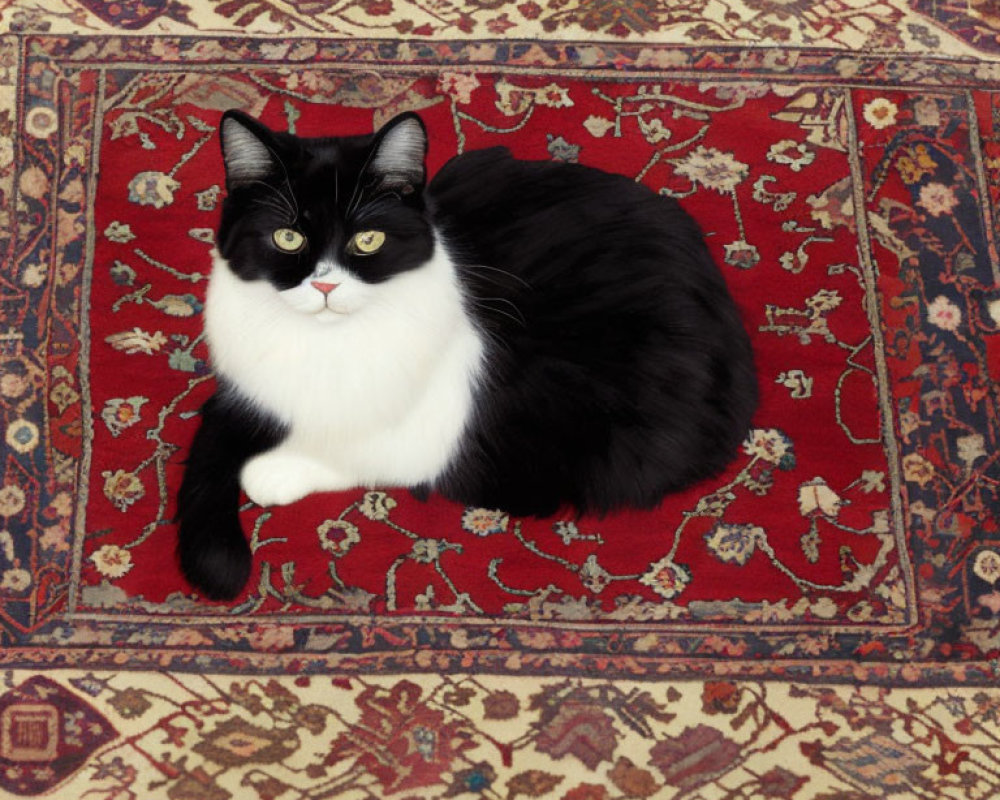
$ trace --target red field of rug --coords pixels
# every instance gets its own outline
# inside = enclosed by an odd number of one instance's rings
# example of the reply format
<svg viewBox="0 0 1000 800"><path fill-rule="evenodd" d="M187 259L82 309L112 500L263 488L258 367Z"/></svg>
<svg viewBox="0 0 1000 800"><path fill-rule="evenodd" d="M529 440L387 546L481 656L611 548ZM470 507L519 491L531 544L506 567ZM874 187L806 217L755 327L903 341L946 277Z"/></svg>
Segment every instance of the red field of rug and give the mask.
<svg viewBox="0 0 1000 800"><path fill-rule="evenodd" d="M246 510L243 524L255 537L257 572L237 608L259 614L317 611L343 615L393 611L600 621L680 618L740 624L897 624L908 618L907 565L900 558L900 517L888 502L895 471L881 443L887 396L873 271L859 260L849 153L849 117L861 118L866 137L876 133L864 119L881 99L860 97L830 124L810 123L812 93L768 91L691 83L593 82L453 73L421 78L383 76L382 81L420 110L430 132L430 173L459 150L504 144L521 158L573 160L636 177L654 189L678 196L703 227L753 335L763 401L753 429L727 474L666 500L657 511L593 518L511 519L496 510L463 508L434 497L424 504L395 487L314 497L288 508ZM212 392L200 316L223 180L216 129L221 113L211 92L224 91L276 128L292 126L302 136L368 132L394 109L356 106L367 79L306 70L293 76L236 73L167 81L158 76L106 88L117 95L104 117L95 213L96 239L90 296L92 437L82 574L84 606L117 597L167 615L189 591L173 563L172 501L200 405ZM904 94L894 100L904 108L918 99ZM218 613L214 605L182 609Z"/></svg>

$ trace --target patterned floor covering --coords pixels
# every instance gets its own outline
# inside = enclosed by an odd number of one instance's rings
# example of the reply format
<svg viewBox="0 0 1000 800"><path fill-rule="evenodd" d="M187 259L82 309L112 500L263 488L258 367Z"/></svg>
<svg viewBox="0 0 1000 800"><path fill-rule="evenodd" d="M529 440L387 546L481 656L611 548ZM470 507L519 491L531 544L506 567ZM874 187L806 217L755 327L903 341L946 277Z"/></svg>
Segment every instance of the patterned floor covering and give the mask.
<svg viewBox="0 0 1000 800"><path fill-rule="evenodd" d="M1000 796L1000 257L1000 15L987 0L693 0L683 3L454 0L144 0L0 1L0 427L4 436L0 512L0 797L238 799L506 797L510 800L988 798ZM765 401L732 470L647 515L535 521L385 491L348 493L277 511L246 508L258 564L249 592L230 605L204 604L183 584L170 557L171 499L198 405L212 389L198 322L220 181L213 130L223 110L237 105L302 134L361 131L399 110L418 109L433 132L432 169L457 150L504 143L520 156L600 164L680 198L702 224L752 329Z"/></svg>

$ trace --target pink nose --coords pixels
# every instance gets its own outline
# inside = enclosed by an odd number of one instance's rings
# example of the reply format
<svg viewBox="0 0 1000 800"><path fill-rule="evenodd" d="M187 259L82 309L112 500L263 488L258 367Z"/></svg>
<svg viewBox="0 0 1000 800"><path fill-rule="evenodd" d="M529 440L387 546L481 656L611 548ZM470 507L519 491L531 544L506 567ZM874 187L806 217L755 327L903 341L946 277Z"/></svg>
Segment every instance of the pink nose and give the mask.
<svg viewBox="0 0 1000 800"><path fill-rule="evenodd" d="M316 281L312 281L311 285L325 295L327 295L337 288L338 284L334 283L327 283Z"/></svg>

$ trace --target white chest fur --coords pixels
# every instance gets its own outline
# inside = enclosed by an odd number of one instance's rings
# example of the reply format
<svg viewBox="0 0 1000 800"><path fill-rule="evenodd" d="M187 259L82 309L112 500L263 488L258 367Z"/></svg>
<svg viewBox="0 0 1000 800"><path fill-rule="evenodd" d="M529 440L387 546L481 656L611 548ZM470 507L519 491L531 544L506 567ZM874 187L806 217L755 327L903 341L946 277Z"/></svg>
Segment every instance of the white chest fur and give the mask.
<svg viewBox="0 0 1000 800"><path fill-rule="evenodd" d="M313 491L377 485L410 485L433 480L450 462L472 410L473 393L482 368L483 339L466 315L454 268L441 247L426 265L376 285L361 287L367 294L363 306L324 322L291 306L269 282L239 280L222 257L216 257L205 309L206 333L215 370L238 388L243 396L290 427L290 436L277 450L285 472L289 464L303 460L312 465L298 490L269 495L270 502L286 502ZM243 484L252 497L247 474L244 469Z"/></svg>

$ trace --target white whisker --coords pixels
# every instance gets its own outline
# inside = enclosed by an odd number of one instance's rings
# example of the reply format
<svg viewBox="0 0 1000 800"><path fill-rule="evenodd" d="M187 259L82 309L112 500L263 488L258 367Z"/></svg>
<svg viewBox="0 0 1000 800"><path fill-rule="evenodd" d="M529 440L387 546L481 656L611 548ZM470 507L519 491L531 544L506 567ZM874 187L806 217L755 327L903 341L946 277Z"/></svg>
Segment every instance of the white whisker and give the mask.
<svg viewBox="0 0 1000 800"><path fill-rule="evenodd" d="M271 203L272 207L291 214L292 221L298 220L298 207L294 202L294 198L290 199L283 193L275 187L264 181L258 180L250 181L248 185L259 185L264 187L272 194L258 199L257 197L256 202L263 204ZM282 206L277 206L272 199L272 195L275 196L282 201Z"/></svg>
<svg viewBox="0 0 1000 800"><path fill-rule="evenodd" d="M468 298L474 305L487 311L496 313L506 317L517 323L523 327L527 327L527 321L523 314L513 302L504 298L494 297L477 297L469 296ZM503 303L511 307L516 314L516 316L500 308L490 305L491 302Z"/></svg>
<svg viewBox="0 0 1000 800"><path fill-rule="evenodd" d="M461 268L475 270L488 270L502 274L516 281L525 287L530 289L531 285L524 279L506 270L495 267L482 264L463 264Z"/></svg>

